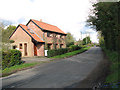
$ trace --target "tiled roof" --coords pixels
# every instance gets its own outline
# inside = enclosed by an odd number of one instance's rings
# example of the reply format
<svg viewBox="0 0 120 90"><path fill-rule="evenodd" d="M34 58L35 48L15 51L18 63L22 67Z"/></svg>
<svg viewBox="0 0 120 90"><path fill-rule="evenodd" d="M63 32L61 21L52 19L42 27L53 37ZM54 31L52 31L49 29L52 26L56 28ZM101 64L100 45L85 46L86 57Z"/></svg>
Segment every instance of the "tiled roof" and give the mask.
<svg viewBox="0 0 120 90"><path fill-rule="evenodd" d="M22 24L19 24L29 35L37 41L40 42L45 42L39 38L36 34L32 34L27 26Z"/></svg>
<svg viewBox="0 0 120 90"><path fill-rule="evenodd" d="M64 34L67 34L64 32L56 26L45 23L41 21L36 21L38 20L30 19L40 27L45 30L49 31L56 32Z"/></svg>

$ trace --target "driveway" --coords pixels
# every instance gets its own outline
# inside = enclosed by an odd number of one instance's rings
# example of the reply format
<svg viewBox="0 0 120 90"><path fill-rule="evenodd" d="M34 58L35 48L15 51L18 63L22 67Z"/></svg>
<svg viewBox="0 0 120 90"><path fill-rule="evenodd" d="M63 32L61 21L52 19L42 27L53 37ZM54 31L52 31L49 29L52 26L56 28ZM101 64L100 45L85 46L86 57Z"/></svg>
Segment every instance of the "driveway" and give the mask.
<svg viewBox="0 0 120 90"><path fill-rule="evenodd" d="M23 57L22 60L23 61L26 63L38 62L43 61L49 61L53 59L51 58L44 57L40 57L34 56L36 57Z"/></svg>
<svg viewBox="0 0 120 90"><path fill-rule="evenodd" d="M101 50L102 49L98 47L94 47L81 54L76 55L69 58L59 60L48 63L43 64L34 68L22 71L19 72L7 77L5 77L2 79L3 83L3 87L10 88L61 88L68 87L72 85L81 81L87 77L99 63L103 58L103 54Z"/></svg>

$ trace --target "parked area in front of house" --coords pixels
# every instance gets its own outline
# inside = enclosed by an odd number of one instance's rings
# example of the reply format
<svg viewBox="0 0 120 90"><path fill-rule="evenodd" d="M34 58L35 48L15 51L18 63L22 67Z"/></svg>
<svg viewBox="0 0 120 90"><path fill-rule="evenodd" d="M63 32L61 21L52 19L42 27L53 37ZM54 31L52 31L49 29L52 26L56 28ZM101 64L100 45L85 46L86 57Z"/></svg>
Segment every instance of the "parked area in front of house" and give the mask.
<svg viewBox="0 0 120 90"><path fill-rule="evenodd" d="M39 62L44 61L48 61L53 60L51 58L43 57L39 57L35 56L37 57L22 57L22 61L26 63L28 63Z"/></svg>

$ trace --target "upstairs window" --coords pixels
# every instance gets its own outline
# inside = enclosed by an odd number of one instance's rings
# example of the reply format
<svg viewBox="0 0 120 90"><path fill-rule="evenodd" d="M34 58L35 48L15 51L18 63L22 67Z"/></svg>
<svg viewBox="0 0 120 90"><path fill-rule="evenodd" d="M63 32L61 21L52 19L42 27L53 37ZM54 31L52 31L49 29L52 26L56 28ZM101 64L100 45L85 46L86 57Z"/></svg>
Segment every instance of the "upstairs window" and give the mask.
<svg viewBox="0 0 120 90"><path fill-rule="evenodd" d="M62 38L62 35L60 35L60 38Z"/></svg>
<svg viewBox="0 0 120 90"><path fill-rule="evenodd" d="M52 33L48 32L47 33L47 37L50 37L50 34Z"/></svg>
<svg viewBox="0 0 120 90"><path fill-rule="evenodd" d="M54 37L57 37L57 34L54 34Z"/></svg>

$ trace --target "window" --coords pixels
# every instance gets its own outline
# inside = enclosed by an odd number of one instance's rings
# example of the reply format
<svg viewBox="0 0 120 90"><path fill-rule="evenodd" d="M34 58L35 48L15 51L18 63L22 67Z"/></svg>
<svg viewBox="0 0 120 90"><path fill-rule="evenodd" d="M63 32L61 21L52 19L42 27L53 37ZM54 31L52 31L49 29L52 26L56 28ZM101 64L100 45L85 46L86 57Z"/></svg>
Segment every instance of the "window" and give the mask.
<svg viewBox="0 0 120 90"><path fill-rule="evenodd" d="M50 37L50 32L47 32L47 37Z"/></svg>
<svg viewBox="0 0 120 90"><path fill-rule="evenodd" d="M14 47L13 45L13 49L16 49L17 48L16 44Z"/></svg>
<svg viewBox="0 0 120 90"><path fill-rule="evenodd" d="M60 38L62 38L62 35L60 35Z"/></svg>
<svg viewBox="0 0 120 90"><path fill-rule="evenodd" d="M63 44L60 44L60 48L62 48Z"/></svg>
<svg viewBox="0 0 120 90"><path fill-rule="evenodd" d="M57 44L55 44L55 49L57 49Z"/></svg>
<svg viewBox="0 0 120 90"><path fill-rule="evenodd" d="M21 43L19 48L22 49L22 45Z"/></svg>
<svg viewBox="0 0 120 90"><path fill-rule="evenodd" d="M46 45L48 46L48 50L52 49L51 48L51 44Z"/></svg>

